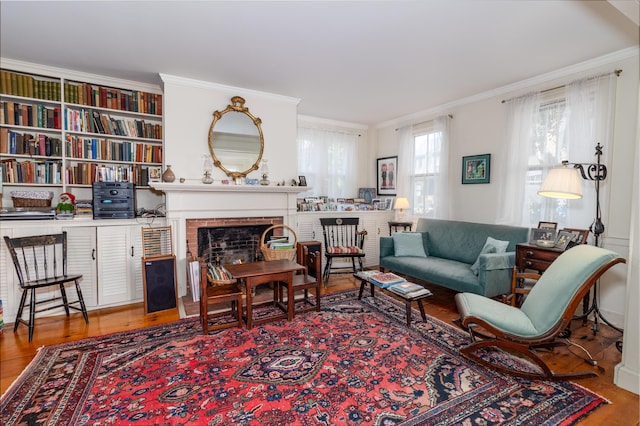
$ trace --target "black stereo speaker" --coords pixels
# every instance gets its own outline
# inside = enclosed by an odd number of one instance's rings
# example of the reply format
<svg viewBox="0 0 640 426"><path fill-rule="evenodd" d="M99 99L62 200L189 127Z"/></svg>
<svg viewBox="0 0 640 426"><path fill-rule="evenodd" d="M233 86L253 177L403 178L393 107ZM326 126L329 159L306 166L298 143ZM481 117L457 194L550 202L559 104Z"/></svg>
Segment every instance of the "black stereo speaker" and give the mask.
<svg viewBox="0 0 640 426"><path fill-rule="evenodd" d="M176 260L174 255L149 258L142 258L143 266L144 302L146 314L177 308L176 273Z"/></svg>

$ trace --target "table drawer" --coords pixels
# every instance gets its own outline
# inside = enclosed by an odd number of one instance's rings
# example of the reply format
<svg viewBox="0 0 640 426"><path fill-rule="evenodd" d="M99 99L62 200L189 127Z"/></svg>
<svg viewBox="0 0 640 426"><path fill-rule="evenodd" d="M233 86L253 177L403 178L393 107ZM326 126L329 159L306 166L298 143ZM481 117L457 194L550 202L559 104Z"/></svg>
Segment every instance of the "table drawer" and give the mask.
<svg viewBox="0 0 640 426"><path fill-rule="evenodd" d="M554 261L558 257L559 253L553 251L549 251L529 249L524 249L523 256L524 260L537 260L544 261L550 263Z"/></svg>
<svg viewBox="0 0 640 426"><path fill-rule="evenodd" d="M536 270L541 272L546 270L551 264L554 259L547 261L535 259L524 258L519 266L520 269L531 269Z"/></svg>

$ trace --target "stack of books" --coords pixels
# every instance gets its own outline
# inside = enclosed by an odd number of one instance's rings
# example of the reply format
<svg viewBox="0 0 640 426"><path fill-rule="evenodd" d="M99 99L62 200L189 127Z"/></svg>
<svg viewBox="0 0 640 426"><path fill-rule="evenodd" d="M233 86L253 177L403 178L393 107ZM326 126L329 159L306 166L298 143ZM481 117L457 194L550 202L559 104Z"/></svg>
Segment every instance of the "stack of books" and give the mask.
<svg viewBox="0 0 640 426"><path fill-rule="evenodd" d="M392 285L387 288L388 290L397 294L404 298L409 299L415 298L421 296L430 296L433 294L429 290L418 284L405 281L406 282L399 283Z"/></svg>
<svg viewBox="0 0 640 426"><path fill-rule="evenodd" d="M76 200L75 211L76 209L76 215L92 215L93 213L93 205L92 200L88 199L80 199Z"/></svg>
<svg viewBox="0 0 640 426"><path fill-rule="evenodd" d="M387 272L388 273L379 272L368 277L368 281L377 286L383 288L387 288L395 284L406 282L405 279L393 273Z"/></svg>
<svg viewBox="0 0 640 426"><path fill-rule="evenodd" d="M277 250L293 249L294 248L294 244L290 242L289 243L288 237L274 237L269 240L267 244L270 249Z"/></svg>

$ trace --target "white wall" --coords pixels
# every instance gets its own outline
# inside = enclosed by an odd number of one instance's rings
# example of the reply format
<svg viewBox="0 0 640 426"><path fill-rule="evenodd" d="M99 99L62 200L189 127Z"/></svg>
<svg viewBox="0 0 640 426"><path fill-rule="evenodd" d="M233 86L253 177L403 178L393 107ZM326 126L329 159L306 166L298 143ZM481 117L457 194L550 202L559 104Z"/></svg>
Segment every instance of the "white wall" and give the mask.
<svg viewBox="0 0 640 426"><path fill-rule="evenodd" d="M189 182L200 182L202 175L202 167L203 155L209 153L208 142L208 134L214 111L223 111L231 102L231 96L241 96L246 100L245 105L253 115L261 119L264 138L264 147L263 158L268 160L270 172L270 180L274 182L285 179L288 183L291 178L297 178L297 109L298 99L277 95L162 74L164 93L165 164L171 165L177 179L184 178ZM223 179L230 179L219 169L215 168L213 178L218 183ZM259 171L254 171L248 177L259 178Z"/></svg>

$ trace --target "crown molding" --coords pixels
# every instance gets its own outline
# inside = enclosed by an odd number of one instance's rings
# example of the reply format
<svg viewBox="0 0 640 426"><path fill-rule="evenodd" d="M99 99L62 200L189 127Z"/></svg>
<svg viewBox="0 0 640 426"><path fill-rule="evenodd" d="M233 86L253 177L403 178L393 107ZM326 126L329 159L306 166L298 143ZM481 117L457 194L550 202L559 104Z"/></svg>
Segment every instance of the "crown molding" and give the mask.
<svg viewBox="0 0 640 426"><path fill-rule="evenodd" d="M160 73L159 75L164 83L169 83L196 88L211 89L228 93L234 95L243 95L264 98L296 105L300 104L300 99L266 92L243 88L231 86L194 79Z"/></svg>

